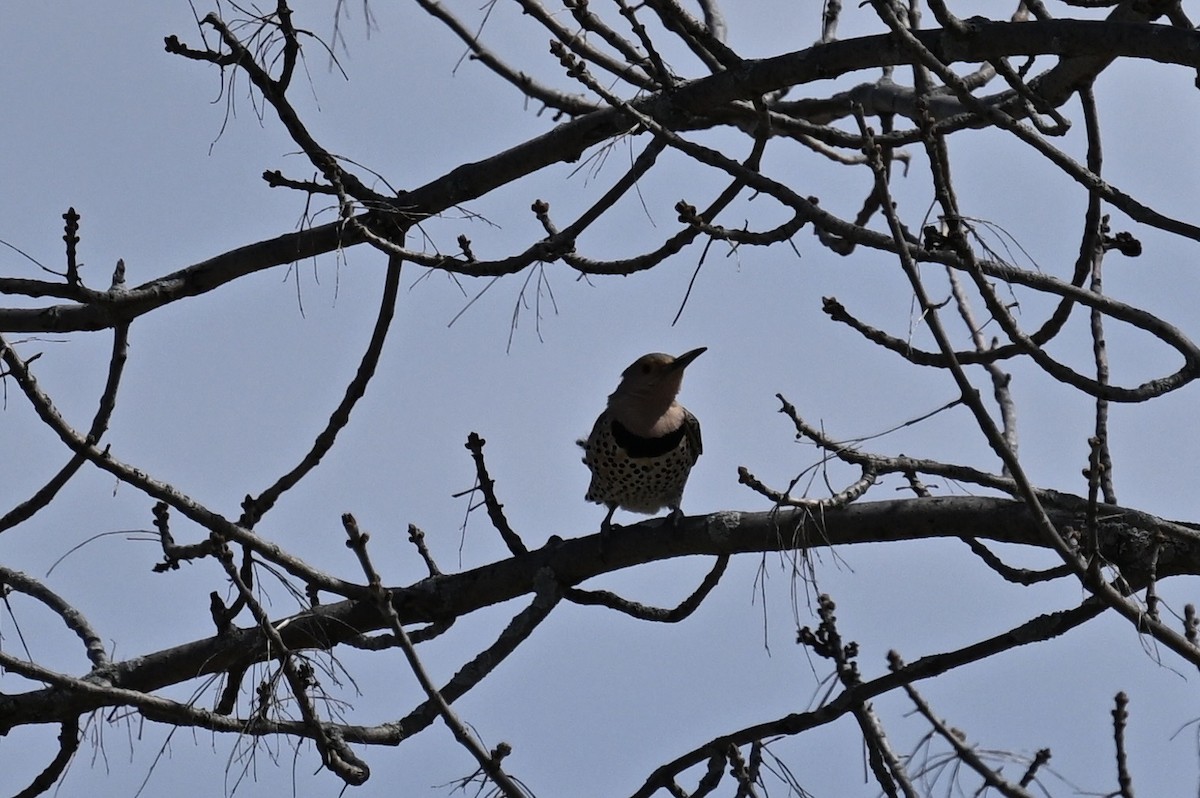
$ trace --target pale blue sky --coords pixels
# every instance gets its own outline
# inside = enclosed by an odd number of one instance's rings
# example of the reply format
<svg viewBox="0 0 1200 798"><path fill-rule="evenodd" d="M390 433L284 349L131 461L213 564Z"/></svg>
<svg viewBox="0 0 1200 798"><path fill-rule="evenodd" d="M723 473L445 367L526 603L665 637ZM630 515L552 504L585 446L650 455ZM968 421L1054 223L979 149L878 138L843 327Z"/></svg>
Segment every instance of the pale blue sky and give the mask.
<svg viewBox="0 0 1200 798"><path fill-rule="evenodd" d="M481 513L460 533L474 469L462 442L477 430L511 521L531 545L595 532L604 509L582 502L588 478L573 440L587 431L624 366L642 352L710 348L689 370L681 398L704 423L705 448L683 501L687 513L767 507L736 481L739 464L778 486L813 461L813 448L796 444L774 396L779 391L837 438L875 434L946 403L956 394L946 374L904 366L822 315L821 296L835 295L860 316L901 336L913 321L902 276L892 259L864 251L841 260L804 230L791 249L711 249L679 324L670 325L701 253L695 246L647 275L582 281L561 264L546 268L558 312L544 296L539 338L530 306L508 345L510 323L526 275L502 279L454 322L467 300L452 279L410 268L379 374L332 455L264 521L259 531L349 580L361 576L344 543L338 516L351 511L372 534L376 561L389 583L406 584L424 573L405 536L409 522L422 527L443 568L472 567L505 555ZM165 34L199 45L187 2L71 3L8 2L0 12L0 171L0 238L54 268L62 266L62 213L72 205L82 214L80 255L88 284L104 288L119 257L135 285L240 245L286 233L301 223L305 197L261 182L267 168L301 180L313 174L270 111L261 120L240 79L229 120L216 69L164 53ZM807 654L796 646L788 567L768 555L764 601L756 557L737 559L707 605L680 626L644 625L596 608L561 606L516 655L456 706L488 743L512 742L508 768L542 797L629 795L653 768L726 730L807 708L819 690ZM132 328L128 371L109 439L114 452L228 516L298 460L340 397L368 338L382 281L383 256L363 248L255 276L141 319ZM937 711L985 749L1054 750L1051 768L1087 792L1112 790L1111 696L1123 688L1132 700L1128 737L1135 787L1144 795L1194 795L1199 778L1195 726L1173 735L1200 714L1194 676L1165 653L1162 666L1126 622L1109 617L1043 646L1016 651L920 686ZM406 188L543 132L552 122L475 62L458 63L462 45L412 5L372 3L380 27L366 37L359 5L345 22L344 82L315 46L292 94L317 140ZM88 470L47 511L0 537L0 562L39 577L78 544L46 582L81 607L121 659L212 634L207 594L225 583L211 562L152 575L159 548L144 535L94 536L150 527L149 499ZM1074 584L1021 588L1003 583L955 540L820 553L817 584L838 602L843 635L860 642L863 673L878 676L890 647L910 659L966 644L1081 599ZM1152 65L1126 65L1099 84L1110 181L1193 223L1197 166L1193 75ZM1076 256L1081 196L1018 142L975 132L951 141L964 209L1009 231L1045 271L1064 275ZM57 796L132 795L149 773L145 795L215 796L233 787L247 743L132 721L98 729L103 749L85 742ZM1122 502L1167 517L1194 518L1194 386L1146 407L1113 408L1116 485ZM425 228L444 251L466 232L481 259L515 252L540 234L528 205L543 197L562 218L606 189L630 155L622 143L599 172L564 164L468 206L497 226L453 217ZM1079 493L1091 419L1089 403L1023 366L1014 368L1025 467L1040 485ZM1142 303L1195 335L1196 249L1132 227L1147 246L1140 261L1110 257L1105 287L1128 301ZM439 722L399 749L359 749L375 774L354 796L443 795L475 766ZM674 229L677 199L702 204L718 182L676 167L641 189L651 219L633 199L579 245L593 257L635 254ZM108 334L44 337L21 345L61 410L78 426L89 420L105 376ZM22 500L67 458L10 385L0 417L0 505ZM780 745L805 787L820 796L870 795L851 721ZM290 742L264 739L241 795L337 796L340 786L307 745L294 757ZM421 699L399 652L367 657L337 652L364 694L347 716L368 724L402 716ZM962 408L867 444L869 448L997 467ZM818 8L779 2L756 5L753 18L728 9L731 37L758 56L804 47L816 37ZM444 681L524 606L517 602L467 617L422 653L436 681ZM647 603L671 604L689 592L710 564L680 560L607 576L596 584ZM794 187L845 216L858 209L869 176L797 157ZM24 785L51 757L57 728L21 729L0 740L0 795ZM78 675L86 670L82 653L49 615L20 603L17 619L34 656ZM502 7L486 31L523 65L546 75L545 35ZM1130 383L1175 367L1146 341L1110 331L1115 381ZM906 222L919 226L930 196L917 152L911 177L897 189ZM899 697L876 702L901 751L924 729ZM333 4L315 4L296 23L327 36ZM1055 354L1087 368L1083 326ZM3 250L0 274L41 277L25 259ZM1174 610L1195 597L1195 579L1163 586ZM0 642L10 654L22 646L6 608L0 615ZM295 611L284 590L272 585L273 615ZM726 224L760 212L762 201L741 203ZM869 12L847 7L843 37ZM0 691L23 692L29 684L6 673ZM1023 296L1026 318L1039 319L1040 303ZM801 623L814 625L800 587ZM896 497L888 483L867 499ZM454 4L472 20L478 4ZM1079 156L1076 132L1062 146ZM198 534L178 521L180 539ZM462 280L469 297L484 286Z"/></svg>

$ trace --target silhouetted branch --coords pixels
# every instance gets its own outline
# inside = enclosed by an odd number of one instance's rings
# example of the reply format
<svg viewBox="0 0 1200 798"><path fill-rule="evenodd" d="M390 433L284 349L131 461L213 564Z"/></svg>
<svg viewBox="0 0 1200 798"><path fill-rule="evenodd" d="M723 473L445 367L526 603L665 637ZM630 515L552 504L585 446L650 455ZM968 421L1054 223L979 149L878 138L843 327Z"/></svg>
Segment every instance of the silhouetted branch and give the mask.
<svg viewBox="0 0 1200 798"><path fill-rule="evenodd" d="M438 692L446 703L452 703L476 686L524 642L557 605L563 594L561 586L539 574L535 579L534 596L532 602L513 618L493 643L463 665L455 674ZM395 724L404 736L410 736L429 725L437 716L439 710L436 702L429 700L418 706Z"/></svg>
<svg viewBox="0 0 1200 798"><path fill-rule="evenodd" d="M946 1L868 0L878 35L838 40L843 3L827 0L804 49L754 60L737 51L715 0L565 0L558 9L538 0L512 3L549 49L492 27L492 1L470 22L436 0L417 0L416 17L450 33L475 60L535 104L540 132L516 143L491 135L476 160L447 163L422 186L369 169L321 144L291 94L313 36L286 0L257 7L234 2L196 19L201 48L167 36L166 51L218 78L223 99L247 92L260 122L275 123L317 171L308 181L263 171L267 185L303 192L305 221L315 196L337 220L243 246L129 287L119 260L107 291L84 285L77 212L64 213L65 266L34 278L0 276L0 292L18 306L0 308L0 334L114 330L108 377L89 428L75 428L38 381L24 342L0 337L0 380L70 452L65 467L0 519L3 532L47 509L87 465L150 500L161 559L152 578L173 578L184 563L219 564L224 592L208 588L209 636L115 662L82 611L39 580L0 566L0 591L19 611L29 598L54 614L82 641L89 663L72 674L4 646L0 670L30 690L0 692L0 738L21 725L60 724L59 752L22 794L44 793L60 780L80 741L80 718L99 709L177 728L206 729L261 744L267 734L313 742L323 765L354 786L371 773L352 745L398 745L442 718L476 768L453 786L516 798L532 791L504 770L510 744L487 745L451 708L523 645L563 598L653 622L681 622L709 598L734 554L777 552L808 559L821 546L961 538L988 569L1019 585L1072 576L1088 595L1076 608L1043 615L976 643L904 664L894 654L889 673L864 680L855 643L842 639L829 597L813 589L819 626L801 628L799 640L834 666L823 703L726 730L655 769L634 795L700 798L723 787L738 798L765 796L764 767L798 795L805 790L768 745L852 715L872 773L886 796L915 798L929 773L965 766L1001 795L1026 796L1050 752L1014 759L1026 768L1017 785L1005 778L990 756L934 715L913 684L1058 635L1113 609L1152 641L1200 668L1200 618L1189 603L1178 628L1164 624L1158 580L1200 573L1200 527L1115 505L1109 405L1155 400L1200 378L1200 347L1159 313L1107 293L1102 266L1109 251L1136 258L1143 243L1131 233L1109 231L1106 207L1177 239L1200 241L1200 226L1130 196L1104 178L1099 111L1091 86L1116 62L1136 57L1186 71L1200 69L1200 36L1178 2L1067 0L1065 7L1111 8L1106 20L1053 19L1042 0L1012 3L1010 22L956 16ZM455 574L440 570L420 528L407 528L425 570L409 584L385 586L369 555L368 536L348 514L341 520L366 584L327 573L257 529L266 513L327 459L376 373L397 306L402 261L447 274L494 279L518 273L539 297L551 263L585 276L646 272L697 244L696 275L717 241L730 250L783 244L801 255L797 234L807 226L818 257L873 251L898 268L912 294L909 333L896 336L830 297L823 304L830 318L913 365L931 366L955 388L952 402L898 425L908 427L962 404L995 461L976 466L864 450L866 438L838 441L779 395L798 441L816 445L815 461L779 490L740 467L739 480L772 504L767 513L724 511L628 526L606 538L546 536L550 542L532 551L509 525L475 433L468 438L482 502L510 555ZM142 466L119 455L131 442L107 443L133 322L182 300L225 289L255 273L365 244L389 257L374 329L340 400L299 461L256 496L246 494L237 523ZM1075 250L1055 272L992 249L986 236L1004 228L967 216L955 186L949 137L974 129L1014 140L1086 202ZM1040 488L1018 456L1017 410L1011 378L1027 365L1095 401L1083 497ZM362 654L400 647L423 692L407 715L370 726L342 722L340 699L324 692L319 676L340 677L345 646ZM580 583L622 569L696 555L715 560L698 587L673 608L650 607ZM514 599L523 603L491 640L479 639L449 681L436 685L416 649L474 613ZM950 750L920 772L894 751L872 700L904 688L932 729L918 747ZM534 232L497 253L491 240L437 241L452 211L474 216L473 201L494 202ZM1181 359L1140 383L1111 384L1107 338L1145 332L1156 351ZM586 199L531 185L569 163L598 175L606 159L626 145L636 157ZM934 197L924 222L898 206L900 164L929 166L915 195ZM1040 571L1011 567L993 552L992 542L1051 550L1062 564ZM1126 754L1127 697L1120 692L1112 715L1120 796L1133 795ZM673 206L664 231L625 235L624 206L641 200L648 223ZM1086 311L1091 352L1078 367L1066 322ZM890 473L908 486L903 501L865 502L865 494ZM294 614L274 618L262 578L276 578L294 604ZM938 497L930 477L1013 498ZM628 249L589 253L589 235ZM822 470L862 472L845 486ZM186 701L162 697L185 684L195 687ZM813 483L823 476L827 498L808 498ZM846 175L835 185L807 165ZM927 331L935 343L927 352L912 345ZM517 67L540 62L546 79ZM980 396L981 379L989 383L993 405ZM216 711L193 705L208 692ZM685 187L663 200L662 187Z"/></svg>
<svg viewBox="0 0 1200 798"><path fill-rule="evenodd" d="M430 576L439 576L443 574L437 565L425 541L425 533L421 529L411 523L408 528L409 534L408 540L413 543L422 559L425 563Z"/></svg>
<svg viewBox="0 0 1200 798"><path fill-rule="evenodd" d="M116 397L127 360L129 325L121 324L114 327L112 353L110 357L107 380L99 401L97 410L87 434L86 439L93 444L98 443L106 431L116 404ZM0 518L0 532L23 523L49 504L86 461L85 457L79 454L73 454L67 463L41 488L25 501L15 506Z"/></svg>
<svg viewBox="0 0 1200 798"><path fill-rule="evenodd" d="M952 652L926 656L889 673L845 690L816 710L791 714L731 731L662 765L653 772L631 798L648 798L672 781L677 774L706 760L729 745L745 745L774 736L793 735L833 722L868 700L913 682L933 676L1014 647L1055 637L1089 620L1107 609L1104 603L1092 597L1076 608L1037 617L1000 635Z"/></svg>
<svg viewBox="0 0 1200 798"><path fill-rule="evenodd" d="M898 798L902 794L907 798L916 798L917 793L906 770L893 750L880 720L870 704L865 701L852 706L850 710L859 726L867 753L868 761L876 781L888 798ZM853 642L845 643L836 625L835 604L826 593L818 597L817 615L821 622L815 630L803 626L798 633L798 642L814 651L817 655L833 662L838 680L845 690L852 690L862 684L857 662L858 644Z"/></svg>
<svg viewBox="0 0 1200 798"><path fill-rule="evenodd" d="M996 790L1009 798L1033 798L1031 794L1022 786L1011 783L986 764L973 747L965 743L965 735L949 726L935 715L928 704L911 684L904 684L904 690L918 711L941 737L952 747L958 760L965 764L981 777L986 786ZM904 665L898 654L893 651L889 653L889 666L894 670L901 670Z"/></svg>
<svg viewBox="0 0 1200 798"><path fill-rule="evenodd" d="M387 335L393 321L403 262L401 258L392 255L389 260L378 313L371 337L354 376L345 390L342 400L332 413L326 426L316 437L311 448L296 466L255 498L247 497L238 524L251 530L267 511L271 509L282 494L300 482L332 448L340 432L349 422L353 409L365 394L369 382L375 374Z"/></svg>
<svg viewBox="0 0 1200 798"><path fill-rule="evenodd" d="M349 539L347 544L355 553L367 578L368 586L377 607L386 619L422 688L429 697L429 701L460 743L476 760L480 768L507 798L526 798L527 794L502 768L500 762L507 750L499 748L489 753L453 711L446 699L433 683L416 653L415 648L394 608L390 592L383 587L380 577L372 565L367 548L367 537L360 532L354 518L347 513L342 519Z"/></svg>
<svg viewBox="0 0 1200 798"><path fill-rule="evenodd" d="M1189 662L1200 666L1200 649L1174 630L1150 619L1116 587L1104 581L1097 570L1089 565L1077 548L1068 543L1048 515L1023 469L986 410L958 362L951 360L949 367L966 405L970 408L987 442L1016 482L1020 497L1028 507L1046 544L1069 566L1087 589L1102 599L1140 629L1144 630ZM889 198L884 204L884 211L900 251L900 261L928 326L944 355L951 357L952 345L939 319L938 310L928 297L916 265L907 250L903 249L903 233L898 220L894 204ZM883 169L876 149L872 147L867 149L877 186L886 193L887 187ZM977 286L987 299L991 292L978 270L972 270ZM860 116L860 131L870 140L871 133ZM956 208L944 208L947 217L960 218ZM934 169L934 181L939 179Z"/></svg>
<svg viewBox="0 0 1200 798"><path fill-rule="evenodd" d="M352 751L336 728L331 728L319 717L312 693L317 685L310 665L288 648L280 632L258 600L240 571L234 566L232 552L225 546L216 551L215 556L268 642L271 657L278 660L295 705L299 709L307 736L313 740L320 754L322 763L348 785L361 785L369 778L370 770L366 763Z"/></svg>
<svg viewBox="0 0 1200 798"><path fill-rule="evenodd" d="M572 588L565 592L565 598L577 604L604 606L640 620L670 623L675 623L685 619L695 611L718 583L729 562L729 555L720 555L697 589L674 608L668 609L650 607L628 600L608 591L595 591Z"/></svg>
<svg viewBox="0 0 1200 798"><path fill-rule="evenodd" d="M607 563L597 558L598 535L552 543L524 556L391 589L397 611L406 625L460 617L485 607L533 592L538 570L548 566L562 585L574 585L606 572L674 557L788 550L811 540L822 546L960 536L966 531L980 538L1036 546L1045 546L1026 507L1010 500L973 497L940 497L854 504L816 519L804 510L781 510L759 513L718 513L707 517L682 519L677 527L667 529L657 520L621 528L614 536ZM102 706L132 704L143 711L178 718L183 709L147 695L163 687L270 658L263 628L252 626L109 665L106 678L113 688L106 690L47 672L43 678L61 689L0 696L0 729L72 714L84 714ZM273 623L288 650L327 649L363 634L385 628L384 620L369 602L343 601L318 606ZM1111 508L1112 515L1101 519L1101 554L1134 581L1145 568L1137 562L1137 541L1145 539L1145 531L1167 523L1125 508ZM1176 537L1163 548L1157 564L1160 579L1184 573L1200 575L1200 534L1190 539ZM198 710L186 710L187 725L245 734L298 733L304 727L280 722L249 724ZM349 725L339 729L346 742L395 740L394 725L377 729ZM1074 508L1047 506L1046 511L1063 527L1082 517L1086 501L1076 496ZM1036 633L1015 644L1039 638Z"/></svg>
<svg viewBox="0 0 1200 798"><path fill-rule="evenodd" d="M520 90L523 95L539 101L562 113L574 116L583 115L595 110L596 106L581 97L559 92L534 79L530 76L507 65L489 49L482 45L478 33L471 33L463 23L436 0L417 0L418 4L427 12L445 25L467 46L474 58Z"/></svg>
<svg viewBox="0 0 1200 798"><path fill-rule="evenodd" d="M963 540L980 559L990 568L1008 581L1027 586L1072 575L1072 569L1065 564L1039 571L1021 568L1014 568L1008 565L975 538L964 536Z"/></svg>
<svg viewBox="0 0 1200 798"><path fill-rule="evenodd" d="M529 551L518 534L513 531L503 511L503 506L499 501L495 493L495 484L488 472L483 457L483 446L487 442L475 432L471 432L465 447L471 452L476 468L476 486L469 492L480 491L490 519L513 555L525 554Z"/></svg>
<svg viewBox="0 0 1200 798"><path fill-rule="evenodd" d="M58 738L59 746L56 755L49 765L24 789L16 793L14 798L32 798L52 790L72 760L78 748L80 740L80 724L77 716L62 721Z"/></svg>
<svg viewBox="0 0 1200 798"><path fill-rule="evenodd" d="M1115 752L1117 768L1119 796L1123 798L1133 798L1132 779L1128 769L1128 765L1125 742L1125 731L1128 718L1128 696L1123 692L1119 692L1115 697L1115 706L1112 712L1113 720Z"/></svg>
<svg viewBox="0 0 1200 798"><path fill-rule="evenodd" d="M40 582L20 572L0 565L0 595L6 595L10 590L14 590L37 601L59 617L69 630L75 633L83 644L86 655L94 669L103 669L109 665L109 656L100 637L83 614L59 595Z"/></svg>
<svg viewBox="0 0 1200 798"><path fill-rule="evenodd" d="M160 481L114 457L107 449L99 450L71 427L62 417L19 357L0 335L0 361L4 362L42 421L75 453L84 455L88 461L178 511L193 521L225 538L247 546L265 559L278 565L305 582L341 596L362 596L363 588L319 571L301 559L286 552L283 548L256 535L252 531L233 523L187 496L169 484Z"/></svg>

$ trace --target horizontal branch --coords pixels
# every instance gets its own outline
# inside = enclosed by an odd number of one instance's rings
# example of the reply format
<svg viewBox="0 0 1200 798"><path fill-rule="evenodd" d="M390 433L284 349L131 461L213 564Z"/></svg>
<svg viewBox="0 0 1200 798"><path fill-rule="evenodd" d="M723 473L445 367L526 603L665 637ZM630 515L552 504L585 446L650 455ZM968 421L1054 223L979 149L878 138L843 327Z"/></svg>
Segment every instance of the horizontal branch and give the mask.
<svg viewBox="0 0 1200 798"><path fill-rule="evenodd" d="M1046 544L1024 505L1009 499L978 497L939 497L860 503L816 517L807 511L725 512L681 519L677 526L656 520L612 530L602 559L598 534L564 541L555 537L540 549L460 573L433 576L409 586L391 589L395 610L404 624L442 622L534 592L537 573L546 567L567 587L609 571L683 556L731 554L961 536L1042 547ZM86 677L123 689L147 692L269 658L270 651L261 629L253 626L113 664ZM1135 510L1105 506L1099 524L1100 554L1136 586L1147 571L1153 541L1158 540L1157 577L1200 573L1200 532ZM287 650L309 648L328 649L357 636L384 628L387 623L371 601L340 601L273 623ZM51 688L0 696L0 735L19 725L56 722L108 705L101 694ZM1086 501L1061 494L1055 503L1047 504L1049 517L1060 529L1085 527Z"/></svg>

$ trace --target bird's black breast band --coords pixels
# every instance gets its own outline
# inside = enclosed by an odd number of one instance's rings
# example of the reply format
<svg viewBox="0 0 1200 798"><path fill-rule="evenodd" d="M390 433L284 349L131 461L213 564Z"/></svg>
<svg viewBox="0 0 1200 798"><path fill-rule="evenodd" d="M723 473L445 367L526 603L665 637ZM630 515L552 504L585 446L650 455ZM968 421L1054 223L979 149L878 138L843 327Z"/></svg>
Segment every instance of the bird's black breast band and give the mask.
<svg viewBox="0 0 1200 798"><path fill-rule="evenodd" d="M651 438L639 436L631 432L615 419L611 423L612 435L618 446L625 451L628 456L638 458L650 458L662 456L672 451L678 447L686 432L686 424L681 424L679 428L663 436Z"/></svg>

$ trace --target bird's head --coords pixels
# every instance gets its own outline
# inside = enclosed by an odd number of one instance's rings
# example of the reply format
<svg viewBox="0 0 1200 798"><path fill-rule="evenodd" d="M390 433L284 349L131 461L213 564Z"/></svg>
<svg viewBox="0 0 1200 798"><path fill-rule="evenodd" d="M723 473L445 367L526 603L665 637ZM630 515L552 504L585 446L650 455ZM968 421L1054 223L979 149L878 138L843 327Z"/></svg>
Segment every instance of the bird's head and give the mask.
<svg viewBox="0 0 1200 798"><path fill-rule="evenodd" d="M655 426L672 407L680 388L685 368L707 349L703 346L676 357L661 353L646 354L636 360L623 372L621 381L617 388L610 396L608 406L616 415L619 421L632 431L646 431Z"/></svg>

